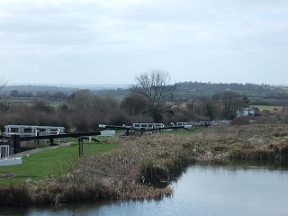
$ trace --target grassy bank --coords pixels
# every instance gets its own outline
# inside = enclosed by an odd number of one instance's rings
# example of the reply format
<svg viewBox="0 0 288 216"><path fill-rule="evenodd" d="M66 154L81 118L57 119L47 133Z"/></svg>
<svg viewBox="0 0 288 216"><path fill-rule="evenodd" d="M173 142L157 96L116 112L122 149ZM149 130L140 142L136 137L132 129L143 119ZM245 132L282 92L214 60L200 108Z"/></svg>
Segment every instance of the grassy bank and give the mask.
<svg viewBox="0 0 288 216"><path fill-rule="evenodd" d="M28 153L23 155L22 160L23 163L20 165L12 166L0 167L0 186L6 186L24 183L29 179L34 181L62 175L66 170L74 164L79 163L79 150L78 143L77 139L67 138L65 142L71 143L71 144L59 147L57 146L48 149L42 150L36 153L30 154ZM104 143L89 143L88 141L84 141L84 155L89 156L99 153L107 152L116 147L116 142Z"/></svg>
<svg viewBox="0 0 288 216"><path fill-rule="evenodd" d="M74 165L66 168L62 175L54 176L44 179L35 181L27 180L22 184L15 185L8 187L2 187L0 190L0 205L11 205L14 203L18 205L59 203L79 199L95 199L99 198L112 199L158 199L172 194L172 190L167 185L174 180L190 165L198 161L220 161L224 163L229 160L257 161L282 161L287 159L288 155L288 125L250 125L248 126L218 126L205 129L198 133L169 133L118 140L117 147L103 154L92 154L88 157L84 157Z"/></svg>

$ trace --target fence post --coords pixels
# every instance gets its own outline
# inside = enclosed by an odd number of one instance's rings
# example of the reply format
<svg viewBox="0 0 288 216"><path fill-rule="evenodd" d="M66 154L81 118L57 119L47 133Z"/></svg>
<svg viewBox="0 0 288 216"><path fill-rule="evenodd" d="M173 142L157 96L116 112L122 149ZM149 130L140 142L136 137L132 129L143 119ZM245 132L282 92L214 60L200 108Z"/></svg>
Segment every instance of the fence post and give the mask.
<svg viewBox="0 0 288 216"><path fill-rule="evenodd" d="M40 143L39 137L40 133L40 132L36 129L37 145L39 149Z"/></svg>
<svg viewBox="0 0 288 216"><path fill-rule="evenodd" d="M83 155L83 138L81 137L78 138L79 148L79 157L82 157Z"/></svg>
<svg viewBox="0 0 288 216"><path fill-rule="evenodd" d="M20 153L20 135L14 134L12 136L11 134L11 139L14 150L14 154Z"/></svg>

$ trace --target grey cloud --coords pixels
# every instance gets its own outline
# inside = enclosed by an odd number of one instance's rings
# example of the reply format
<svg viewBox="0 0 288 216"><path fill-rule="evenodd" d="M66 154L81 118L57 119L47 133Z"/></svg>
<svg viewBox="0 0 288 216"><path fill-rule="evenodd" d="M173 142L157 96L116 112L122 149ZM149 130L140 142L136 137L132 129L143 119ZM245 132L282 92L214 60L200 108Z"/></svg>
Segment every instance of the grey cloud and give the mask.
<svg viewBox="0 0 288 216"><path fill-rule="evenodd" d="M275 68L283 76L288 64L280 61L287 58L288 32L288 1L282 0L273 1L255 0L228 1L224 0L215 1L211 0L199 1L194 0L188 1L182 0L176 1L170 0L164 1L143 1L138 4L110 4L105 1L91 1L87 2L73 1L66 3L40 4L23 2L13 5L0 6L0 47L5 51L0 53L3 72L17 80L17 75L11 75L23 70L27 75L35 73L43 73L47 77L43 80L49 80L47 73L54 73L63 79L68 71L71 75L71 80L65 82L73 82L80 70L82 74L97 75L97 79L88 82L105 82L107 76L99 76L104 73L116 78L120 72L123 76L116 80L107 80L115 82L133 82L135 74L155 68L162 68L170 72L173 79L177 81L203 80L220 82L239 81L244 82L252 79L258 82L273 81L266 76ZM226 76L231 72L239 74L244 76ZM275 76L273 83L279 82ZM256 72L263 76L255 76ZM15 65L10 63L14 61Z"/></svg>

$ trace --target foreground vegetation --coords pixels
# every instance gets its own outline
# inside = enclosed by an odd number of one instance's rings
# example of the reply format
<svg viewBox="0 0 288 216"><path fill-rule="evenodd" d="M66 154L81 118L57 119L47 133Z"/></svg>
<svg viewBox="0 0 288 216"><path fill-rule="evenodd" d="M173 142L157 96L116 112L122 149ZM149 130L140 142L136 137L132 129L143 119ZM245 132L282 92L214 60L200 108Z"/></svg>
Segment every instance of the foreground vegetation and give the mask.
<svg viewBox="0 0 288 216"><path fill-rule="evenodd" d="M106 153L100 154L92 154L82 158L59 175L51 176L45 179L37 180L32 180L27 176L27 180L23 183L0 187L0 205L8 205L57 204L73 200L82 199L159 199L165 196L171 195L173 191L167 186L172 181L178 178L185 169L190 165L198 161L220 161L224 163L232 160L257 161L273 161L280 163L287 160L288 152L288 125L280 124L273 125L218 126L201 130L196 133L189 132L185 133L177 133L171 132L163 134L155 134L151 136L144 136L137 138L130 138L119 140L117 146ZM63 147L59 149L71 148L73 147Z"/></svg>

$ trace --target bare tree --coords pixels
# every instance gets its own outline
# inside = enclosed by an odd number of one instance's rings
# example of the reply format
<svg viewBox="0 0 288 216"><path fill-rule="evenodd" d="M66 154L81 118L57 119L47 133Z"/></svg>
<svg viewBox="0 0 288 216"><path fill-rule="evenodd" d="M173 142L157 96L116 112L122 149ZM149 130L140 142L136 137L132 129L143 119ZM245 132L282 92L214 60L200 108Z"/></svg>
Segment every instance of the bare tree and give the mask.
<svg viewBox="0 0 288 216"><path fill-rule="evenodd" d="M133 86L131 90L135 93L141 95L147 99L151 104L156 104L162 101L172 95L173 91L175 90L175 86L173 85L169 85L170 80L170 76L168 72L159 69L157 70L153 70L149 73L145 72L146 73L141 74L135 78L137 84Z"/></svg>
<svg viewBox="0 0 288 216"><path fill-rule="evenodd" d="M147 100L142 97L139 97L139 95L133 94L131 94L122 100L121 104L121 108L122 108L128 112L130 116L134 115L138 115L146 109L148 105L147 102Z"/></svg>
<svg viewBox="0 0 288 216"><path fill-rule="evenodd" d="M8 82L5 78L4 76L0 75L0 91L5 87Z"/></svg>
<svg viewBox="0 0 288 216"><path fill-rule="evenodd" d="M243 105L243 100L240 95L230 90L228 90L221 93L217 93L217 95L213 97L217 97L219 98L223 108L223 117L229 119L233 119L236 115L236 110Z"/></svg>

